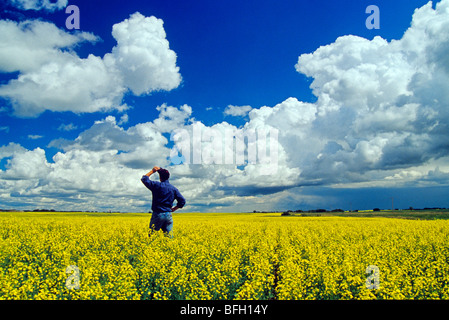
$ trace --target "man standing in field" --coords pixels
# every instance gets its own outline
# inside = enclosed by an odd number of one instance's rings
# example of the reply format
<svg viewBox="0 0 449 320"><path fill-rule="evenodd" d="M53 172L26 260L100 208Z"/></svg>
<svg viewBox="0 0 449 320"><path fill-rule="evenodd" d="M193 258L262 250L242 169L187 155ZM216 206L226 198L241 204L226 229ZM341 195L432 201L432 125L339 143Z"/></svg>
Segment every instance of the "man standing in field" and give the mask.
<svg viewBox="0 0 449 320"><path fill-rule="evenodd" d="M161 229L166 235L170 235L173 225L172 212L183 207L186 203L185 199L181 194L177 188L170 184L168 180L170 176L170 174L168 170L155 166L153 169L141 178L142 183L152 192L152 214L150 222L150 228L149 237L153 231L157 231ZM149 178L154 172L158 172L160 181L153 181ZM175 199L177 202L176 206L172 207Z"/></svg>

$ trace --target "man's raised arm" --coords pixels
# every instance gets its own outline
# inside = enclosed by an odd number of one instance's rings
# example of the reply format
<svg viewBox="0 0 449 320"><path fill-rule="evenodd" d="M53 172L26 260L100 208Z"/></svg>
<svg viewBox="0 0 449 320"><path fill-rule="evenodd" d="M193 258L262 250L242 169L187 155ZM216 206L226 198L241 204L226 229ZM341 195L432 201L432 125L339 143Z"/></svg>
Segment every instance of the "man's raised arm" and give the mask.
<svg viewBox="0 0 449 320"><path fill-rule="evenodd" d="M146 174L145 175L149 177L150 176L154 173L158 171L160 168L161 167L154 166L153 169Z"/></svg>
<svg viewBox="0 0 449 320"><path fill-rule="evenodd" d="M155 166L153 169L143 176L142 176L141 180L144 185L149 189L151 190L152 182L149 178L153 173L158 172L156 171L160 169L160 167Z"/></svg>

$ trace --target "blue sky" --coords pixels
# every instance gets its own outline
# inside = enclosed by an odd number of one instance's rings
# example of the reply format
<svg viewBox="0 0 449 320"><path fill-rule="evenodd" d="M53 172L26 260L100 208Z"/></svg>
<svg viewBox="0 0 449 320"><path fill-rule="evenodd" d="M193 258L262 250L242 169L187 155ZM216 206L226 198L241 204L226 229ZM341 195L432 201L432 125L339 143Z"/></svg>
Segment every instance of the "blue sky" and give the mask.
<svg viewBox="0 0 449 320"><path fill-rule="evenodd" d="M138 179L155 165L170 167L173 182L188 198L187 211L241 211L327 208L360 209L391 206L391 197L395 197L398 207L449 206L448 188L449 166L447 138L449 62L443 57L449 47L449 1L340 1L82 1L9 0L1 3L0 97L0 207L28 209L38 207L58 209L148 211L151 196ZM172 143L169 136L177 129L191 130L194 123L216 130L235 129L273 128L279 131L278 174L267 175L255 173L251 164L241 166L184 164L176 167L169 159ZM75 5L79 8L80 30L67 30L65 7ZM369 16L365 11L370 4L379 7L380 29L368 29L364 23Z"/></svg>

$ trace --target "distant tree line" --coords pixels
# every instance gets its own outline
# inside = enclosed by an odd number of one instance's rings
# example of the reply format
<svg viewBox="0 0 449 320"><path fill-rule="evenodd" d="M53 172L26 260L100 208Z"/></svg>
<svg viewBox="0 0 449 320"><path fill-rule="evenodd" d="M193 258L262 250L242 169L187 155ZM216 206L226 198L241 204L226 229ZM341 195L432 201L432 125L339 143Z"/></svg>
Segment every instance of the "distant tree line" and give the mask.
<svg viewBox="0 0 449 320"><path fill-rule="evenodd" d="M327 210L325 209L315 209L306 211L300 210L289 210L282 212L282 216L289 215L290 215L294 213L322 213L329 212L333 213L338 212L345 212L344 210L340 209ZM421 211L442 210L446 210L446 208L436 207L430 207L432 208L427 207L419 209L418 209L411 207L407 208L409 209L402 209L404 210L417 211ZM379 212L383 209L377 208L372 209L373 212ZM351 210L353 211L348 211L351 212L359 212L359 210ZM261 212L263 211L258 211L254 210L254 212ZM396 209L394 210L398 210L400 209Z"/></svg>
<svg viewBox="0 0 449 320"><path fill-rule="evenodd" d="M317 213L334 212L344 212L344 210L342 209L334 209L329 211L325 209L315 209L306 211L300 210L288 210L283 212L282 215L290 215L293 213Z"/></svg>
<svg viewBox="0 0 449 320"><path fill-rule="evenodd" d="M64 210L44 209L35 209L31 210L27 209L26 210L14 209L0 209L0 212L78 212L95 213L99 213L99 211L91 211L73 210ZM100 213L122 213L119 211L115 211L108 210Z"/></svg>

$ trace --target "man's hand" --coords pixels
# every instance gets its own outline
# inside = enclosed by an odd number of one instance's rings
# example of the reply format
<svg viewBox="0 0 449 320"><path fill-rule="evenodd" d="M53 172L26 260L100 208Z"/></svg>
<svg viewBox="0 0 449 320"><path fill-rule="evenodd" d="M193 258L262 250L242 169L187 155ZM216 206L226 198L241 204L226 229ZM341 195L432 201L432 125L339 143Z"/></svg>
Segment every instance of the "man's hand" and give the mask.
<svg viewBox="0 0 449 320"><path fill-rule="evenodd" d="M180 208L177 206L171 208L172 212L174 212Z"/></svg>
<svg viewBox="0 0 449 320"><path fill-rule="evenodd" d="M161 167L154 166L152 170L145 175L148 176L148 177L152 175L153 173L157 172L160 168Z"/></svg>

